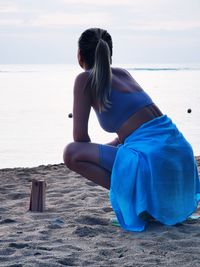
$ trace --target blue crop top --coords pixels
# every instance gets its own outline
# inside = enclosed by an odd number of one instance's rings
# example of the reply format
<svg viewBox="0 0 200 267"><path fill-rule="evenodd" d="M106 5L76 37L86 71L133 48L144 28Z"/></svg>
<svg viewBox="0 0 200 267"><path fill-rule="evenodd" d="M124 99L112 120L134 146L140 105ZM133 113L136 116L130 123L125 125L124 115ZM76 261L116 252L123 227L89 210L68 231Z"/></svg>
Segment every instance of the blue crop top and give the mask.
<svg viewBox="0 0 200 267"><path fill-rule="evenodd" d="M107 109L107 110L100 113L95 109L96 114L100 124L103 129L108 132L116 132L117 128L118 130L122 124L132 115L140 109L144 107L153 103L152 99L143 91L127 92L123 92L115 89L111 89L111 94L109 98L112 104L110 108Z"/></svg>

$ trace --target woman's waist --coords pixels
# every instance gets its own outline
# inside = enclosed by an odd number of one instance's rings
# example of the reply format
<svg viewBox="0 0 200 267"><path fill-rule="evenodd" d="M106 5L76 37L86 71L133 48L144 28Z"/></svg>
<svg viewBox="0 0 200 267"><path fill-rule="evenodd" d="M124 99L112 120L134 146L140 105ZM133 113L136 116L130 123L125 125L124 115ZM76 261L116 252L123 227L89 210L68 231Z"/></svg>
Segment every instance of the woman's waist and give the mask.
<svg viewBox="0 0 200 267"><path fill-rule="evenodd" d="M127 136L128 136L132 133L142 125L154 119L163 115L161 111L159 109L155 104L151 104L147 106L146 106L135 113L130 117L129 117L127 121L120 126L120 128L115 132L117 132L120 143L123 143Z"/></svg>

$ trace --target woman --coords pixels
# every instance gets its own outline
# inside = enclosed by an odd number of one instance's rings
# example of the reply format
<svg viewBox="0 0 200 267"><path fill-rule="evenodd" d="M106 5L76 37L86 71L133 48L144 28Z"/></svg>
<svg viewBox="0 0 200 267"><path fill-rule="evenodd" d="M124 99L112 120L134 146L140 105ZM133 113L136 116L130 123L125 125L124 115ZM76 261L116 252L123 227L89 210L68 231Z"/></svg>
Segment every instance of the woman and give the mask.
<svg viewBox="0 0 200 267"><path fill-rule="evenodd" d="M112 52L112 39L107 31L99 28L92 28L83 32L79 39L78 46L78 61L84 71L77 76L74 86L73 123L73 132L74 142L66 146L63 158L67 167L98 184L110 190L110 201L120 224L125 230L139 231L143 230L147 221L145 214L165 224L172 225L183 221L194 212L197 206L199 187L199 182L196 164L191 146L168 117L162 113L152 100L126 70L119 68L111 68ZM107 145L92 143L88 134L88 120L91 108L95 110L98 119L103 129L109 132L116 132L118 137Z"/></svg>

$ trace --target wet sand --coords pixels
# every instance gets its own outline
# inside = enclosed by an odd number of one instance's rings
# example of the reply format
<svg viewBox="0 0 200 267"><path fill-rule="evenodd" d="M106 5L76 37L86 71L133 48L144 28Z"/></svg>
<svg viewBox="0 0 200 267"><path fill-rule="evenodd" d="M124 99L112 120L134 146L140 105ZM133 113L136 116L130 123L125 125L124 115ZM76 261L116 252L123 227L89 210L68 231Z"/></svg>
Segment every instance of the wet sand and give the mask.
<svg viewBox="0 0 200 267"><path fill-rule="evenodd" d="M110 220L114 215L108 199L108 191L100 187L67 169L63 164L42 166L34 168L26 168L4 169L0 170L1 183L0 190L0 266L20 267L37 266L41 267L72 266L122 266L126 267L139 266L200 266L200 220L190 221L174 226L165 226L155 222L151 223L144 232L125 232L121 228L110 225ZM46 212L29 212L29 205L31 182L33 178L40 179L45 179L47 183ZM197 161L200 167L200 156Z"/></svg>

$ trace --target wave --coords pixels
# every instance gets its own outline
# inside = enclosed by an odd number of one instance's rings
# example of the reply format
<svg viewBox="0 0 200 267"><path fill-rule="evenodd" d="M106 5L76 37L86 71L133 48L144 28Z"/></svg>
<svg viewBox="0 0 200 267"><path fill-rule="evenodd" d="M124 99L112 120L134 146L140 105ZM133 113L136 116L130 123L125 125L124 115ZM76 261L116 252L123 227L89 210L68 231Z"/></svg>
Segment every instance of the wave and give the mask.
<svg viewBox="0 0 200 267"><path fill-rule="evenodd" d="M128 69L127 67L127 70L142 71L181 71L185 70L183 71L188 70L199 70L199 68L184 68L182 67L178 68L180 67L174 68L161 68L157 67L159 68L143 67L132 67L134 68L129 67Z"/></svg>
<svg viewBox="0 0 200 267"><path fill-rule="evenodd" d="M77 70L78 72L78 68L73 65L70 66L66 65L52 65L46 66L48 65L43 66L43 65L34 66L30 65L28 68L24 67L20 67L20 65L13 65L13 67L9 67L1 65L0 66L0 74L7 73L26 73L45 72L54 71L59 72ZM139 67L128 65L123 65L121 66L128 70L133 71L191 71L200 70L200 66L199 65L187 66L168 66L147 66L149 65L143 66L137 66Z"/></svg>

